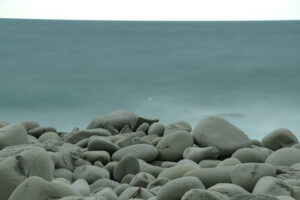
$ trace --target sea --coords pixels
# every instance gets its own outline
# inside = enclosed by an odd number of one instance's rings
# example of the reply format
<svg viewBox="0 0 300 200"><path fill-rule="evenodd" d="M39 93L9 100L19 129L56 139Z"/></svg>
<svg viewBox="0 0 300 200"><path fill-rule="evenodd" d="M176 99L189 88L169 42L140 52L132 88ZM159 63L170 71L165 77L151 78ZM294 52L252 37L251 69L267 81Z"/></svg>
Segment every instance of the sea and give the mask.
<svg viewBox="0 0 300 200"><path fill-rule="evenodd" d="M300 21L215 21L181 22L145 21L79 21L0 19L0 119L9 123L15 123L25 120L36 120L43 126L54 126L60 131L71 131L75 126L84 129L93 118L120 109L126 109L144 117L157 118L166 125L175 121L184 120L188 122L194 127L198 121L208 116L222 117L241 129L251 138L260 139L277 128L287 128L300 138Z"/></svg>

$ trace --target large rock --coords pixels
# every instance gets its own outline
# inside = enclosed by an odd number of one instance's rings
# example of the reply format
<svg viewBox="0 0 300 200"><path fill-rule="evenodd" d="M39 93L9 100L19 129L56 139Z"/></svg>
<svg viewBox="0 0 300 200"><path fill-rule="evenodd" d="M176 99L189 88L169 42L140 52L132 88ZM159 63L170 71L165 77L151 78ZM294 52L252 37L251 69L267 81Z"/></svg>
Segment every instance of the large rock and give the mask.
<svg viewBox="0 0 300 200"><path fill-rule="evenodd" d="M277 150L269 155L265 162L269 164L275 165L278 166L290 166L297 163L300 163L300 149L299 149L288 147Z"/></svg>
<svg viewBox="0 0 300 200"><path fill-rule="evenodd" d="M29 142L27 138L27 134L25 128L21 125L16 124L12 125L9 125L2 128L0 128L0 150L7 146L17 145L22 144L28 144Z"/></svg>
<svg viewBox="0 0 300 200"><path fill-rule="evenodd" d="M210 146L212 147L206 147L202 148L198 147L190 147L186 149L185 150L183 153L183 158L189 159L192 160L197 163L201 161L201 160L208 159L216 159L219 155L219 151L216 147Z"/></svg>
<svg viewBox="0 0 300 200"><path fill-rule="evenodd" d="M279 200L275 197L270 195L260 194L239 194L241 195L236 195L232 197L229 198L229 200Z"/></svg>
<svg viewBox="0 0 300 200"><path fill-rule="evenodd" d="M157 200L180 200L184 194L188 191L192 189L204 189L204 186L200 180L194 177L182 177L184 178L179 178L171 181L165 184L158 193L157 196Z"/></svg>
<svg viewBox="0 0 300 200"><path fill-rule="evenodd" d="M231 157L239 160L243 163L262 163L264 162L264 158L261 152L253 148L241 148L233 153Z"/></svg>
<svg viewBox="0 0 300 200"><path fill-rule="evenodd" d="M22 181L31 176L38 176L46 180L50 181L52 178L54 167L53 163L49 154L44 150L39 148L37 149L32 149L21 152L14 156L12 156L0 160L0 199L7 199L12 192Z"/></svg>
<svg viewBox="0 0 300 200"><path fill-rule="evenodd" d="M109 126L113 126L116 129L120 130L126 125L131 126L137 118L137 115L129 111L125 110L118 110L109 114L100 116L93 119L88 126L87 129L100 128L105 128Z"/></svg>
<svg viewBox="0 0 300 200"><path fill-rule="evenodd" d="M148 135L152 135L163 136L165 128L165 127L162 123L156 122L154 123L149 127L148 131Z"/></svg>
<svg viewBox="0 0 300 200"><path fill-rule="evenodd" d="M274 196L282 196L280 195L287 196L292 196L293 194L293 188L283 181L277 178L275 178L270 176L267 176L263 177L258 181L253 190L253 193L256 194L266 194Z"/></svg>
<svg viewBox="0 0 300 200"><path fill-rule="evenodd" d="M112 160L115 161L119 161L124 155L131 154L135 155L138 158L143 160L147 162L151 162L152 161L157 157L158 153L158 152L157 148L151 145L145 144L134 144L136 145L131 145L120 149L113 154L112 156Z"/></svg>
<svg viewBox="0 0 300 200"><path fill-rule="evenodd" d="M19 123L19 124L23 126L26 130L27 132L35 128L40 127L39 123L35 121L31 120L26 120Z"/></svg>
<svg viewBox="0 0 300 200"><path fill-rule="evenodd" d="M183 131L179 131L172 134L165 136L158 142L157 146L159 153L159 158L160 160L169 161L178 161L183 158L183 153L185 149L192 146L193 144L193 139L191 134L187 132Z"/></svg>
<svg viewBox="0 0 300 200"><path fill-rule="evenodd" d="M127 175L128 174L135 174L139 173L140 169L140 167L139 163L137 159L134 155L129 154L122 157L122 158L118 163L114 169L113 174L114 179L119 182L123 179L123 177Z"/></svg>
<svg viewBox="0 0 300 200"><path fill-rule="evenodd" d="M208 190L213 191L219 192L220 193L228 197L229 197L241 194L245 194L250 193L243 188L237 185L229 183L219 183L209 188L208 189Z"/></svg>
<svg viewBox="0 0 300 200"><path fill-rule="evenodd" d="M273 166L268 164L256 163L248 163L244 164L241 164L236 166L232 172L230 176L233 184L239 185L240 186L247 190L247 191L252 192L252 191L259 179L265 176L275 176L276 174L276 168Z"/></svg>
<svg viewBox="0 0 300 200"><path fill-rule="evenodd" d="M211 168L205 168L201 169L191 170L185 173L184 176L191 176L196 177L204 184L206 188L210 187L218 183L231 183L230 173L231 173L234 168L230 166L231 167L227 167L223 166L225 167Z"/></svg>
<svg viewBox="0 0 300 200"><path fill-rule="evenodd" d="M289 130L285 128L279 128L281 129L277 129L265 136L262 140L262 145L267 148L271 149L275 151L281 148L288 147L290 147L299 142L296 136Z"/></svg>
<svg viewBox="0 0 300 200"><path fill-rule="evenodd" d="M213 146L219 149L221 155L229 155L238 149L245 147L249 147L251 144L251 142L247 135L241 130L222 118L214 117L207 117L199 122L196 126L192 132L192 134L196 142L202 147Z"/></svg>
<svg viewBox="0 0 300 200"><path fill-rule="evenodd" d="M37 177L30 177L22 182L13 192L9 198L9 200L44 200L55 199L64 197L69 196L79 196L76 192L72 190L68 187L62 184L54 183L47 182L47 181L41 178Z"/></svg>
<svg viewBox="0 0 300 200"><path fill-rule="evenodd" d="M184 131L187 132L191 132L192 128L190 124L188 122L184 121L176 121L178 122L174 122L166 126L164 132L164 136L166 136L173 133L180 131L180 132Z"/></svg>
<svg viewBox="0 0 300 200"><path fill-rule="evenodd" d="M220 193L215 191L211 191L203 189L194 189L187 191L183 196L181 200L228 200L228 197Z"/></svg>
<svg viewBox="0 0 300 200"><path fill-rule="evenodd" d="M64 137L64 141L67 142L74 144L86 138L89 138L93 136L110 136L111 134L111 132L105 129L101 128L94 128L96 129L92 129L82 130L74 133L70 133L68 134Z"/></svg>

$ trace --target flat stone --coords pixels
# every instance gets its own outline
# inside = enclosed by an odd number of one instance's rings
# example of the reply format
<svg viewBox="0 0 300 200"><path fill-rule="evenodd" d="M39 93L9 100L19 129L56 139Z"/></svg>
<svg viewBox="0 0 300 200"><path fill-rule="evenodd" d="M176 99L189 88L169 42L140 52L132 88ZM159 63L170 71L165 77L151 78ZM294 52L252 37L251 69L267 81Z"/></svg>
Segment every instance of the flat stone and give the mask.
<svg viewBox="0 0 300 200"><path fill-rule="evenodd" d="M228 166L234 166L242 163L241 162L241 161L235 158L228 158L220 162L217 166L217 167Z"/></svg>
<svg viewBox="0 0 300 200"><path fill-rule="evenodd" d="M165 199L172 200L177 200L181 199L184 194L188 191L192 189L204 189L204 186L200 180L194 177L183 177L181 178L180 178L170 181L164 185L158 193L157 196L157 200L167 200Z"/></svg>
<svg viewBox="0 0 300 200"><path fill-rule="evenodd" d="M270 195L260 194L239 194L241 195L237 195L229 198L229 200L279 200L275 197Z"/></svg>
<svg viewBox="0 0 300 200"><path fill-rule="evenodd" d="M128 174L135 174L139 173L140 169L140 166L138 161L135 155L128 154L123 157L122 158L118 163L114 169L113 176L116 181L120 182L123 178L125 176Z"/></svg>
<svg viewBox="0 0 300 200"><path fill-rule="evenodd" d="M22 125L14 124L12 125L8 125L2 128L0 128L0 150L7 146L17 145L22 144L28 144L29 142L27 136L26 130L25 129Z"/></svg>
<svg viewBox="0 0 300 200"><path fill-rule="evenodd" d="M199 166L202 168L214 168L221 162L220 160L204 159L205 160L201 160L199 163Z"/></svg>
<svg viewBox="0 0 300 200"><path fill-rule="evenodd" d="M231 173L234 168L232 167L227 167L223 166L225 167L211 168L207 168L192 170L185 173L184 176L192 176L198 178L204 184L206 188L208 188L218 183L231 183L230 173L231 175Z"/></svg>
<svg viewBox="0 0 300 200"><path fill-rule="evenodd" d="M81 130L77 132L73 133L68 133L70 134L65 135L65 137L63 138L65 142L68 142L74 144L86 138L89 138L93 136L110 136L111 134L111 132L105 129L101 128L94 128L96 129L91 129Z"/></svg>
<svg viewBox="0 0 300 200"><path fill-rule="evenodd" d="M216 159L219 155L219 151L216 147L210 146L212 147L206 147L202 148L198 147L190 147L186 149L185 150L183 153L183 158L189 159L192 160L197 163L201 161L201 160L208 159Z"/></svg>
<svg viewBox="0 0 300 200"><path fill-rule="evenodd" d="M29 177L29 178L23 181L13 192L9 198L9 200L44 200L55 199L64 197L69 196L77 196L77 193L73 191L68 187L61 184L47 182L47 181L39 177Z"/></svg>
<svg viewBox="0 0 300 200"><path fill-rule="evenodd" d="M88 151L83 153L83 158L88 161L92 163L95 163L96 161L100 161L101 163L106 164L109 162L110 162L110 154L108 152L104 151Z"/></svg>
<svg viewBox="0 0 300 200"><path fill-rule="evenodd" d="M110 178L109 172L105 169L96 166L84 165L79 167L73 172L73 180L75 181L79 179L83 179L87 181L90 185L91 184L100 179L105 178Z"/></svg>
<svg viewBox="0 0 300 200"><path fill-rule="evenodd" d="M195 169L195 167L190 165L176 165L178 166L171 167L163 170L158 176L158 178L166 178L170 180L172 180L183 177L184 174L189 171Z"/></svg>
<svg viewBox="0 0 300 200"><path fill-rule="evenodd" d="M245 194L250 193L243 188L237 185L229 183L219 183L209 188L208 189L208 190L213 191L219 192L220 193L228 197L229 197L241 194Z"/></svg>
<svg viewBox="0 0 300 200"><path fill-rule="evenodd" d="M296 136L289 130L285 128L280 128L273 131L267 135L262 139L262 146L271 149L275 151L281 148L288 147L290 147L299 142Z"/></svg>
<svg viewBox="0 0 300 200"><path fill-rule="evenodd" d="M33 136L37 138L39 138L43 133L50 132L57 132L56 128L55 128L51 126L45 126L41 127L37 127L32 129L28 131L28 134Z"/></svg>
<svg viewBox="0 0 300 200"><path fill-rule="evenodd" d="M187 191L183 196L181 200L215 200L228 200L228 197L220 193L215 191L211 191L203 189L193 189L188 191Z"/></svg>
<svg viewBox="0 0 300 200"><path fill-rule="evenodd" d="M129 111L125 110L118 110L108 114L104 115L94 118L87 127L87 129L101 128L105 128L108 126L114 126L112 127L118 130L121 130L125 125L129 125L129 126L134 123L134 122L137 118L137 115Z"/></svg>
<svg viewBox="0 0 300 200"><path fill-rule="evenodd" d="M144 161L145 160L138 159L138 160L140 167L140 172L145 172L150 174L154 176L155 177L156 177L165 169L159 166L155 166Z"/></svg>
<svg viewBox="0 0 300 200"><path fill-rule="evenodd" d="M286 147L278 150L269 155L265 162L272 165L281 166L290 166L297 163L300 163L300 149L298 149L290 147Z"/></svg>
<svg viewBox="0 0 300 200"><path fill-rule="evenodd" d="M113 189L117 188L120 184L117 182L113 180L109 179L100 179L98 180L92 184L90 185L90 189L92 193L96 193L96 192L101 190L105 188L109 188Z"/></svg>
<svg viewBox="0 0 300 200"><path fill-rule="evenodd" d="M151 145L147 144L134 144L136 145L131 145L120 149L113 154L112 156L112 160L114 161L118 161L125 155L131 154L136 156L138 158L143 160L147 162L150 162L154 160L158 155L158 149L155 147Z"/></svg>
<svg viewBox="0 0 300 200"><path fill-rule="evenodd" d="M187 132L181 131L182 132L179 131L166 136L165 136L158 142L157 146L159 153L159 159L165 161L178 161L183 158L183 153L185 149L192 146L193 144L193 138L191 134Z"/></svg>
<svg viewBox="0 0 300 200"><path fill-rule="evenodd" d="M252 191L259 179L260 179L265 176L276 176L276 168L273 166L268 164L256 163L244 163L246 164L241 164L237 165L231 173L230 178L231 176L232 183L240 186L247 190L247 191L252 192Z"/></svg>
<svg viewBox="0 0 300 200"><path fill-rule="evenodd" d="M230 155L238 149L245 147L250 147L251 143L250 139L248 137L244 132L227 121L221 118L217 117L207 117L199 122L193 130L192 134L195 140L199 145L201 147L214 146L220 151L220 155Z"/></svg>

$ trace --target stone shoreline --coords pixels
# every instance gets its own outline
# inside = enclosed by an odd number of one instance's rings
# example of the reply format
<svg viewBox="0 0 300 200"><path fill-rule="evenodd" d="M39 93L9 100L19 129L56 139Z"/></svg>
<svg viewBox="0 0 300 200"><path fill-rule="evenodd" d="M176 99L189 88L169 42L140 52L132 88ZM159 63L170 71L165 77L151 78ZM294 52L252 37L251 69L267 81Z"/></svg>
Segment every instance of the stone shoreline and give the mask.
<svg viewBox="0 0 300 200"><path fill-rule="evenodd" d="M40 126L37 122L29 120L10 125L0 120L0 200L46 200L50 199L71 200L126 200L130 199L167 200L293 200L300 200L300 144L296 136L286 128L280 128L266 135L261 141L249 138L244 132L224 119L217 117L208 117L201 120L193 129L187 121L179 121L166 125L160 123L158 119L144 118L126 110L118 110L109 114L94 118L84 131L75 128L70 132L61 132L50 126Z"/></svg>

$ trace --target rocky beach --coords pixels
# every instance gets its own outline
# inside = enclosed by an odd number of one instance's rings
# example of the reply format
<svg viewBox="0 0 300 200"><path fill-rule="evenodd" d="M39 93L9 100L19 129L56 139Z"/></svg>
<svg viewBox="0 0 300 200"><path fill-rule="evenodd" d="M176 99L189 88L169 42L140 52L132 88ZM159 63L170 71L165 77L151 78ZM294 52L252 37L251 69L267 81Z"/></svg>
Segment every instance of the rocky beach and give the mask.
<svg viewBox="0 0 300 200"><path fill-rule="evenodd" d="M81 130L76 127L71 132L62 132L51 126L41 126L37 121L27 120L12 124L0 120L0 200L127 200L131 199L142 200L267 200L300 200L300 144L295 134L286 128L280 128L268 133L260 140L248 137L242 130L223 118L211 116L202 119L193 127L186 121L178 121L168 124L163 124L158 119L141 116L126 110L118 110L111 113L97 117L91 120L86 129Z"/></svg>

